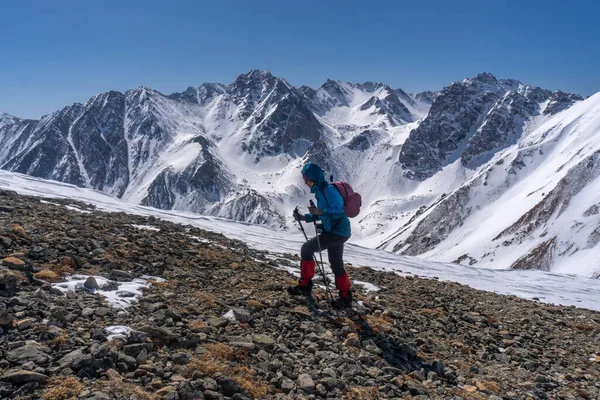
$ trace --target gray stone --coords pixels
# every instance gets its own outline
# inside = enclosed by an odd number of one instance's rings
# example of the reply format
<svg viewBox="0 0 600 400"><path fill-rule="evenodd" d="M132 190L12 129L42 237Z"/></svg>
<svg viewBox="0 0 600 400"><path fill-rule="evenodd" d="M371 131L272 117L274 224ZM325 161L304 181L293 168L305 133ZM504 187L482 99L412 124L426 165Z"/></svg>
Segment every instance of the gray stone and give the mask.
<svg viewBox="0 0 600 400"><path fill-rule="evenodd" d="M84 284L84 287L91 290L95 290L99 289L99 286L95 278L91 276L87 278Z"/></svg>
<svg viewBox="0 0 600 400"><path fill-rule="evenodd" d="M70 368L74 370L80 369L84 367L92 362L92 355L84 352L84 349L78 349L69 353L60 359L57 363L63 368Z"/></svg>
<svg viewBox="0 0 600 400"><path fill-rule="evenodd" d="M12 297L17 293L18 289L18 281L17 276L13 273L9 271L5 271L4 269L0 269L0 296L8 297Z"/></svg>
<svg viewBox="0 0 600 400"><path fill-rule="evenodd" d="M251 321L252 319L252 315L250 310L243 308L233 308L232 310L237 321L242 322L242 323Z"/></svg>
<svg viewBox="0 0 600 400"><path fill-rule="evenodd" d="M95 309L90 307L85 307L82 311L81 316L84 317L89 317L93 315L94 315Z"/></svg>
<svg viewBox="0 0 600 400"><path fill-rule="evenodd" d="M5 328L9 328L7 329L13 328L14 317L9 314L7 310L3 304L0 304L0 327Z"/></svg>
<svg viewBox="0 0 600 400"><path fill-rule="evenodd" d="M178 385L177 389L177 393L179 397L179 400L203 400L204 396L202 392L195 387L190 381L183 381Z"/></svg>
<svg viewBox="0 0 600 400"><path fill-rule="evenodd" d="M33 361L34 363L38 365L47 363L50 359L50 358L47 354L40 350L38 345L34 344L26 344L26 345L15 349L10 351L6 355L6 359L10 362L14 364L23 364L29 361Z"/></svg>
<svg viewBox="0 0 600 400"><path fill-rule="evenodd" d="M272 337L265 335L260 334L258 335L254 335L253 337L253 341L255 344L268 350L274 348L275 342Z"/></svg>
<svg viewBox="0 0 600 400"><path fill-rule="evenodd" d="M236 342L230 342L229 345L233 346L231 347L235 347L242 348L248 350L252 350L257 346L253 343L247 342L240 342L234 341Z"/></svg>
<svg viewBox="0 0 600 400"><path fill-rule="evenodd" d="M129 273L121 270L115 269L116 270L112 270L110 274L110 278L120 282L127 281L131 281L133 280L133 276Z"/></svg>
<svg viewBox="0 0 600 400"><path fill-rule="evenodd" d="M139 365L144 364L148 361L148 353L146 349L145 348L137 355L136 359L136 363Z"/></svg>
<svg viewBox="0 0 600 400"><path fill-rule="evenodd" d="M227 319L216 317L212 317L207 320L207 322L208 324L213 327L220 328L218 327L223 327L227 325L229 321Z"/></svg>
<svg viewBox="0 0 600 400"><path fill-rule="evenodd" d="M112 313L112 309L111 308L103 307L99 307L95 309L94 314L95 315L99 317L103 317L108 315Z"/></svg>
<svg viewBox="0 0 600 400"><path fill-rule="evenodd" d="M13 243L11 239L7 237L3 236L0 236L0 246L4 247L5 248L11 248Z"/></svg>
<svg viewBox="0 0 600 400"><path fill-rule="evenodd" d="M26 342L24 341L18 341L14 342L10 342L6 344L6 347L10 350L15 349L20 347L25 346Z"/></svg>
<svg viewBox="0 0 600 400"><path fill-rule="evenodd" d="M119 286L117 282L110 280L108 281L100 287L101 290L108 291L113 291L118 290L118 288Z"/></svg>
<svg viewBox="0 0 600 400"><path fill-rule="evenodd" d="M207 400L223 400L224 398L224 396L218 392L210 390L205 390L203 394L204 394L204 398Z"/></svg>
<svg viewBox="0 0 600 400"><path fill-rule="evenodd" d="M246 391L234 380L228 377L222 376L217 376L216 379L217 382L220 387L222 393L226 396L230 397L237 393L240 393L244 395L248 395Z"/></svg>
<svg viewBox="0 0 600 400"><path fill-rule="evenodd" d="M174 364L184 365L188 364L191 360L190 356L186 353L182 352L174 354L171 358Z"/></svg>
<svg viewBox="0 0 600 400"><path fill-rule="evenodd" d="M145 325L137 329L145 333L153 339L164 340L172 340L177 338L180 336L165 328L151 326L149 325Z"/></svg>
<svg viewBox="0 0 600 400"><path fill-rule="evenodd" d="M26 318L28 319L24 319L17 322L16 325L19 331L21 331L25 330L29 328L34 324L35 320L36 319L30 318Z"/></svg>
<svg viewBox="0 0 600 400"><path fill-rule="evenodd" d="M6 373L0 377L0 381L5 381L18 386L32 382L45 382L50 378L46 375L30 371L22 370L14 370Z"/></svg>
<svg viewBox="0 0 600 400"><path fill-rule="evenodd" d="M133 357L137 357L143 350L147 350L148 346L148 344L144 343L136 343L132 344L128 344L123 346L122 351L126 354Z"/></svg>
<svg viewBox="0 0 600 400"><path fill-rule="evenodd" d="M92 251L92 253L93 256L98 256L106 253L106 251L104 249L98 248Z"/></svg>
<svg viewBox="0 0 600 400"><path fill-rule="evenodd" d="M310 392L314 391L315 387L315 384L312 378L309 374L300 374L298 377L297 382L298 388L306 392Z"/></svg>
<svg viewBox="0 0 600 400"><path fill-rule="evenodd" d="M136 359L124 353L120 352L118 354L118 358L117 363L123 363L126 367L127 370L133 370L137 367L137 363Z"/></svg>
<svg viewBox="0 0 600 400"><path fill-rule="evenodd" d="M129 333L129 335L128 342L133 343L145 343L147 338L147 334L144 332L134 330Z"/></svg>
<svg viewBox="0 0 600 400"><path fill-rule="evenodd" d="M282 381L281 385L281 389L285 394L289 393L293 390L295 386L294 381L291 380L287 378L284 378Z"/></svg>

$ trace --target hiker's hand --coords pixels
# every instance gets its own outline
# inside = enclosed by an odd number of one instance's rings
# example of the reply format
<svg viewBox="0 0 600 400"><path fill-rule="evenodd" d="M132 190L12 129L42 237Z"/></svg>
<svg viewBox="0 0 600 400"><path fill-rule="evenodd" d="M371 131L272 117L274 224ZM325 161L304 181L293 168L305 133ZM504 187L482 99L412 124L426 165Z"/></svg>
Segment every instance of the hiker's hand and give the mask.
<svg viewBox="0 0 600 400"><path fill-rule="evenodd" d="M308 209L309 213L313 215L318 216L322 215L323 213L322 209L321 209L317 207L308 207Z"/></svg>
<svg viewBox="0 0 600 400"><path fill-rule="evenodd" d="M295 210L294 208L293 216L296 221L304 221L306 220L305 216L299 213L297 207Z"/></svg>

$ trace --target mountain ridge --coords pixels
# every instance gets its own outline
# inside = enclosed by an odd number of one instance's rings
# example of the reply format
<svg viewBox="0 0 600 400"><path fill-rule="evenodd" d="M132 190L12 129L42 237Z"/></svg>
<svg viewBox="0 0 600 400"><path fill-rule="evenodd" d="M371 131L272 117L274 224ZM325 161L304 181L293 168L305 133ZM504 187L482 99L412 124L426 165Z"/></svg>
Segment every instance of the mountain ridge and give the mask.
<svg viewBox="0 0 600 400"><path fill-rule="evenodd" d="M535 88L513 79L499 79L488 73L455 82L438 92L425 92L413 95L378 82L355 84L328 79L320 88L296 87L266 71L254 70L238 76L231 85L208 83L167 95L143 86L123 92L110 91L93 97L84 104L73 104L38 121L18 119L0 114L0 164L0 168L98 189L130 202L166 209L184 210L270 226L277 229L289 229L293 223L289 213L307 194L298 174L299 168L308 160L316 162L337 179L349 180L364 197L364 212L353 222L354 238L369 246L409 252L413 255L431 254L431 246L407 246L394 241L403 226L416 233L424 211L447 203L449 196L487 168L504 152L518 152L520 144L537 128L558 115L566 115L572 105L582 101L581 96ZM409 241L421 240L442 227L449 209L432 222L419 238L414 237ZM450 230L457 232L471 213L466 213ZM435 247L451 235L437 236ZM482 262L482 258L469 255L471 261ZM459 201L456 211L466 206Z"/></svg>

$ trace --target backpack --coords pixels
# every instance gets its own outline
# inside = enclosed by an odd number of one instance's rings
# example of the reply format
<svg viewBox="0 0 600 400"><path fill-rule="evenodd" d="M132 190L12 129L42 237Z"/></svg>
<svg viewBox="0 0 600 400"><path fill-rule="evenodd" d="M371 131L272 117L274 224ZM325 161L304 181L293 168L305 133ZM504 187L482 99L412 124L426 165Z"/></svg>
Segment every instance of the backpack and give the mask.
<svg viewBox="0 0 600 400"><path fill-rule="evenodd" d="M333 174L330 177L330 184L336 188L340 194L343 199L344 203L344 209L345 213L349 218L353 218L357 216L360 212L360 208L362 204L362 200L361 195L353 190L349 183L342 181L337 182L333 182Z"/></svg>

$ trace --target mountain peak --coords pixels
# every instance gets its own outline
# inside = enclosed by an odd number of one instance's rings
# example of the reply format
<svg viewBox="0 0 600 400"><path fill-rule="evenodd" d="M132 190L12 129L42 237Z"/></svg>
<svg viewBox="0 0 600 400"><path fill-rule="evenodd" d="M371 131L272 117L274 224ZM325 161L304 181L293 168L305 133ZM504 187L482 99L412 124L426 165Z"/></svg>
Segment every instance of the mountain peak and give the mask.
<svg viewBox="0 0 600 400"><path fill-rule="evenodd" d="M479 74L472 80L476 80L479 81L483 83L492 84L496 84L498 81L496 77L490 73L486 72L483 72Z"/></svg>

